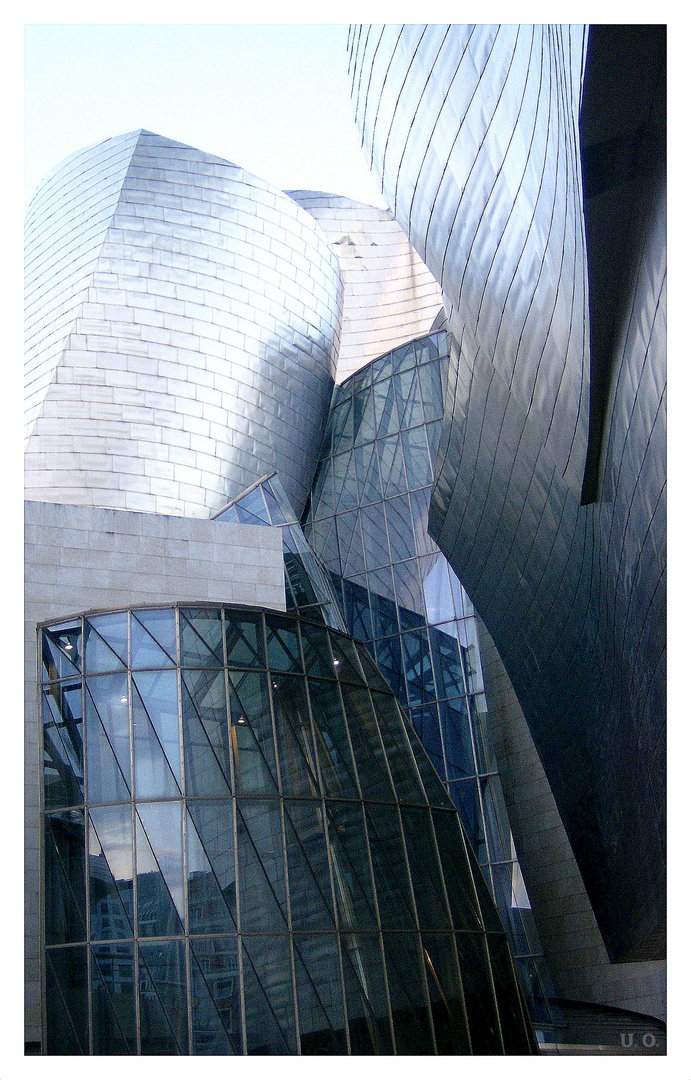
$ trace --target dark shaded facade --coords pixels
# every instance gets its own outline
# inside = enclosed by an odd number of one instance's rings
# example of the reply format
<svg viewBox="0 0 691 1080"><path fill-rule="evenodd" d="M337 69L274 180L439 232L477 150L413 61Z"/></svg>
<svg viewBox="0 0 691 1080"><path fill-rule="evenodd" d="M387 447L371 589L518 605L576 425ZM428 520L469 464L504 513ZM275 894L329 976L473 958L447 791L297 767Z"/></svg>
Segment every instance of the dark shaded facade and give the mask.
<svg viewBox="0 0 691 1080"><path fill-rule="evenodd" d="M286 615L210 605L122 611L79 618L43 629L47 1053L53 1054L517 1054L535 1051L534 1035L517 982L505 932L452 805L388 687L362 647L338 632Z"/></svg>

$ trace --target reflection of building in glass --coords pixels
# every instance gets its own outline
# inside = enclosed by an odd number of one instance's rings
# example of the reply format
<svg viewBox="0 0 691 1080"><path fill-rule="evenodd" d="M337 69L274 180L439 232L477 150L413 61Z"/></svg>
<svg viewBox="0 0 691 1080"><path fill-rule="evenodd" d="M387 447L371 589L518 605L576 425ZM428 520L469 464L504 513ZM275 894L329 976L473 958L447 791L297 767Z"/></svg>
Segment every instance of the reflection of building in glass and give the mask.
<svg viewBox="0 0 691 1080"><path fill-rule="evenodd" d="M483 679L473 607L443 555L427 534L427 513L443 414L443 391L448 363L445 332L438 332L397 348L351 376L335 392L305 530L317 555L334 577L350 633L366 643L406 712L457 808L511 938L512 946L535 1023L542 1028L551 1021L547 1001L550 985L512 840L487 723Z"/></svg>
<svg viewBox="0 0 691 1080"><path fill-rule="evenodd" d="M340 633L289 615L210 606L126 610L76 620L42 631L45 700L59 701L66 681L84 709L46 709L46 960L48 983L47 1052L164 1054L527 1053L532 1048L532 1030L512 965L507 938L447 795L407 725L393 695L362 646Z"/></svg>
<svg viewBox="0 0 691 1080"><path fill-rule="evenodd" d="M665 248L664 221L665 28L661 26L541 26L525 25L356 26L349 31L350 74L357 125L388 204L441 287L453 341L444 420L429 518L430 531L460 577L496 646L501 759L516 842L555 982L564 996L631 1007L662 1015L666 869L664 855Z"/></svg>

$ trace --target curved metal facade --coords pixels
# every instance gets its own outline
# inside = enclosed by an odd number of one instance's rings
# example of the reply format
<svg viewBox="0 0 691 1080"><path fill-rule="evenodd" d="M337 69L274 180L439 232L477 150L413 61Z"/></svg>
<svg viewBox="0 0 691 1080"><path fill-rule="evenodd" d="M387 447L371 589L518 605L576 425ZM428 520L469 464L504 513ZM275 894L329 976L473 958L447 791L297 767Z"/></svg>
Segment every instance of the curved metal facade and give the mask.
<svg viewBox="0 0 691 1080"><path fill-rule="evenodd" d="M332 387L339 338L342 288L337 259L313 218L281 192L226 161L142 130L89 148L69 158L39 187L27 215L27 323L28 442L25 461L27 494L31 498L200 517L209 516L267 472L277 470L298 515L307 496Z"/></svg>
<svg viewBox="0 0 691 1080"><path fill-rule="evenodd" d="M344 197L311 191L288 191L289 195L312 215L324 231L338 256L344 284L343 315L336 379L338 384L381 354L429 331L442 306L442 295L437 283L390 212L353 201Z"/></svg>
<svg viewBox="0 0 691 1080"><path fill-rule="evenodd" d="M43 628L47 1043L50 1054L527 1054L536 1050L504 932L448 797L365 649L338 632L284 615L210 605L203 607L146 608L89 615Z"/></svg>
<svg viewBox="0 0 691 1080"><path fill-rule="evenodd" d="M390 207L442 287L455 340L429 528L454 567L499 649L529 723L611 956L618 960L659 957L664 911L663 771L665 298L664 204L662 184L642 186L637 217L622 221L625 274L602 258L601 235L589 225L587 244L579 121L583 80L588 84L585 29L577 26L395 26L350 28L350 70L357 125ZM661 115L659 47L649 63L659 74L633 124L623 105L616 124L594 135L597 180L616 206L623 181L634 186L647 170L645 124ZM611 384L592 390L591 340L600 348L601 294L615 275L619 292L610 334ZM599 405L603 410L598 499L582 506L587 454L592 467L593 424L588 414ZM606 96L620 92L611 77L602 81L599 109L607 114ZM620 153L622 132L629 137L629 159Z"/></svg>

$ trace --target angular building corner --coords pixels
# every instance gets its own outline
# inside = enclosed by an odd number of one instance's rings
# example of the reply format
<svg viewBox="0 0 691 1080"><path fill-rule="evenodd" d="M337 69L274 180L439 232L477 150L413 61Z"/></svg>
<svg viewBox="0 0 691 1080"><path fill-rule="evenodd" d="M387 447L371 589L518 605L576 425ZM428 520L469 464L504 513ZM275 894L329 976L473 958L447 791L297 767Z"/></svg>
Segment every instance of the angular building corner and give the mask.
<svg viewBox="0 0 691 1080"><path fill-rule="evenodd" d="M665 935L664 713L665 691L665 33L665 26L361 26L349 28L349 68L355 117L365 151L393 213L442 288L452 343L444 421L429 517L430 532L458 574L487 630L498 753L515 841L547 957L561 997L595 1005L626 1005L647 1015L663 1016Z"/></svg>
<svg viewBox="0 0 691 1080"><path fill-rule="evenodd" d="M39 187L27 219L26 693L27 721L27 1040L30 1051L54 1055L531 1054L537 1046L504 926L453 804L394 694L363 645L333 625L330 585L299 537L297 522L310 493L333 386L345 293L337 255L314 218L295 201L227 162L142 130L74 154ZM427 277L420 319L427 330L439 298Z"/></svg>

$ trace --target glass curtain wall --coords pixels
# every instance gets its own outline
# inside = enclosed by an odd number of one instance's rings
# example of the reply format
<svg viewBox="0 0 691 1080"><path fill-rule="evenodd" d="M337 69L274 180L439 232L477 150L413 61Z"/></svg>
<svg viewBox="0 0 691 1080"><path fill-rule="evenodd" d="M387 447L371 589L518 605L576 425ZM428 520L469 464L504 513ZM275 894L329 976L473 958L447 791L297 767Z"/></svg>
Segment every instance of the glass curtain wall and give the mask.
<svg viewBox="0 0 691 1080"><path fill-rule="evenodd" d="M456 812L392 694L362 645L322 625L286 615L208 605L99 613L43 628L44 897L47 1053L64 1055L521 1054L537 1049L503 929L476 860L467 847Z"/></svg>
<svg viewBox="0 0 691 1080"><path fill-rule="evenodd" d="M427 516L444 409L443 396L448 362L447 335L442 331L408 343L382 356L336 388L316 476L304 524L307 539L335 582L349 634L366 643L411 721L459 813L509 934L536 1027L549 1026L555 1018L548 1005L551 985L514 848L489 733L474 610L456 575L427 532Z"/></svg>

